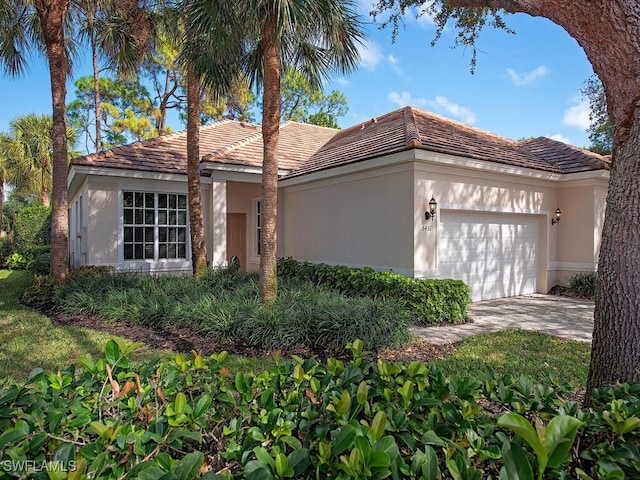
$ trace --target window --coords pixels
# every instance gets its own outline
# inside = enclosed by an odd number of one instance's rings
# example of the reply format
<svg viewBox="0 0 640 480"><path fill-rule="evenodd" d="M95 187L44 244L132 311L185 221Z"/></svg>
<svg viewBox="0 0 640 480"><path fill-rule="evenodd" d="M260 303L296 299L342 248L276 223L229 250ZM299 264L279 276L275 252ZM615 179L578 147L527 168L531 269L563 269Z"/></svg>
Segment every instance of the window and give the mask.
<svg viewBox="0 0 640 480"><path fill-rule="evenodd" d="M261 200L255 200L255 217L256 233L255 237L256 241L255 250L257 257L261 254Z"/></svg>
<svg viewBox="0 0 640 480"><path fill-rule="evenodd" d="M175 194L159 194L139 192L123 192L124 246L124 260L130 260L147 259L151 260L164 259L186 259L187 217L187 195Z"/></svg>

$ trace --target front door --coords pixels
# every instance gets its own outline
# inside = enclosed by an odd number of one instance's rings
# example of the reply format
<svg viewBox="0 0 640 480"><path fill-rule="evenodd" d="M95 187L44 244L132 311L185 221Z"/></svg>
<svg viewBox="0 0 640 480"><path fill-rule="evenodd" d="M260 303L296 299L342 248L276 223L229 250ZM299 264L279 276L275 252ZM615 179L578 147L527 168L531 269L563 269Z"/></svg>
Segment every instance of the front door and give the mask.
<svg viewBox="0 0 640 480"><path fill-rule="evenodd" d="M242 213L227 213L227 261L230 266L234 257L239 261L241 270L246 271L246 214Z"/></svg>

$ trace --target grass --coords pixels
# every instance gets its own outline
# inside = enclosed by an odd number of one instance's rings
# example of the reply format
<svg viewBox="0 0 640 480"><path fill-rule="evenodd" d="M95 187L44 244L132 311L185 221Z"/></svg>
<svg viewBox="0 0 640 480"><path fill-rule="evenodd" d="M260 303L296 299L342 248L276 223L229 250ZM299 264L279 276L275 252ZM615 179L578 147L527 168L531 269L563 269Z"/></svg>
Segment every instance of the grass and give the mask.
<svg viewBox="0 0 640 480"><path fill-rule="evenodd" d="M445 375L454 375L488 367L500 374L508 374L517 377L524 373L536 383L549 384L551 378L561 383L567 382L577 389L585 385L589 366L591 345L587 343L563 339L540 333L516 329L509 329L500 331L475 335L464 339L450 357L437 362L441 367Z"/></svg>
<svg viewBox="0 0 640 480"><path fill-rule="evenodd" d="M40 367L48 371L57 371L75 363L80 356L87 356L96 359L102 357L105 344L113 335L83 328L56 325L48 318L31 309L19 305L18 300L19 295L33 280L32 273L25 271L14 271L0 270L0 385L24 381L35 367ZM272 364L271 360L229 355L227 365L231 372L244 371L260 371L270 368ZM170 352L155 350L143 346L135 351L130 358L135 362L141 362L156 356L169 355ZM128 346L134 342L122 339Z"/></svg>

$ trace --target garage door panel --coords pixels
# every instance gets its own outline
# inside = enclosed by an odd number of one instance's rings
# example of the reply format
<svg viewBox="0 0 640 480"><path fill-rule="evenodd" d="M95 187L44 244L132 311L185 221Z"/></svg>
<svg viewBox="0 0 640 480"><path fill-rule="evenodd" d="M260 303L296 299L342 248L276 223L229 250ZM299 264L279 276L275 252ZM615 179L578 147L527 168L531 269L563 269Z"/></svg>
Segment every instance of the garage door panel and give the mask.
<svg viewBox="0 0 640 480"><path fill-rule="evenodd" d="M529 215L443 211L440 216L439 235L439 264L441 276L445 278L456 278L464 281L472 288L472 298L476 300L502 297L536 292L538 253L537 245L539 236L537 217Z"/></svg>

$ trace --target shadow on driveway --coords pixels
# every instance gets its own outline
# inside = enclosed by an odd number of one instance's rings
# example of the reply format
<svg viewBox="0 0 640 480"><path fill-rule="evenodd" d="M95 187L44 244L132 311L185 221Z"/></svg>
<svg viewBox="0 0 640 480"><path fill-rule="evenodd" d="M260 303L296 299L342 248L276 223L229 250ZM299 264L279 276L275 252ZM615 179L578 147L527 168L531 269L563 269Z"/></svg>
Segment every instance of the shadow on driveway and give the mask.
<svg viewBox="0 0 640 480"><path fill-rule="evenodd" d="M462 325L452 325L428 327L412 327L412 332L430 343L445 344L459 341L468 336L476 334L510 328L516 328L541 332L556 336L579 341L590 342L592 337L594 301L539 294L522 296L481 301L470 304L468 313L473 322Z"/></svg>

